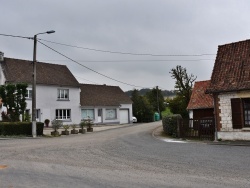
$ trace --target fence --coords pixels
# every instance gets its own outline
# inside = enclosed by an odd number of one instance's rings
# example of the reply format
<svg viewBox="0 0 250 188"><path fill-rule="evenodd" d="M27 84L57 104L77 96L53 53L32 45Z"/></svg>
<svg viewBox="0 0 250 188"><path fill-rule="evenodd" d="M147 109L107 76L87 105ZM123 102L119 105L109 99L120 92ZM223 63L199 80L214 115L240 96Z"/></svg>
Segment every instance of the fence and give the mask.
<svg viewBox="0 0 250 188"><path fill-rule="evenodd" d="M182 119L179 125L179 129L180 137L183 138L190 138L204 140L214 140L215 128L215 123L214 118L204 118L200 119Z"/></svg>

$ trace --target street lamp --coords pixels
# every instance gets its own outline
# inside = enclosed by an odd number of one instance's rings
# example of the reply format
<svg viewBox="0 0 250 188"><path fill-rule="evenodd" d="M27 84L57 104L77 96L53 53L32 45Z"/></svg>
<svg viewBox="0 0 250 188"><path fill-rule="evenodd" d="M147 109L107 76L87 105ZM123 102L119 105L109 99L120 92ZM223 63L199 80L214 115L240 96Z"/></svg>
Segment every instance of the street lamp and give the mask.
<svg viewBox="0 0 250 188"><path fill-rule="evenodd" d="M34 41L33 59L33 77L32 94L32 136L35 138L37 136L36 131L37 128L36 123L36 59L37 43L37 35L44 34L48 34L55 33L55 31L51 30L46 32L36 34L33 39Z"/></svg>

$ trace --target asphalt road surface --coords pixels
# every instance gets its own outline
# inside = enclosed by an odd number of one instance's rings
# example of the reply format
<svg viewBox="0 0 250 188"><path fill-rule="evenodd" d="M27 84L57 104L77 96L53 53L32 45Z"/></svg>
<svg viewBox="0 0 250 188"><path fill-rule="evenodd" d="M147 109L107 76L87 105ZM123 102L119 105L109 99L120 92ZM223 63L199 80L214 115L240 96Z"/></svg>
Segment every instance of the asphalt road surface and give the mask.
<svg viewBox="0 0 250 188"><path fill-rule="evenodd" d="M200 142L196 143L177 143L165 142L152 137L152 131L159 126L161 122L153 122L155 123L142 124L83 135L79 135L63 136L58 138L26 139L16 139L0 140L0 188L39 187L58 187L62 188L93 187L126 187L130 188L135 187L141 187L145 188L150 187L213 187L250 187L250 147L234 146L209 145Z"/></svg>

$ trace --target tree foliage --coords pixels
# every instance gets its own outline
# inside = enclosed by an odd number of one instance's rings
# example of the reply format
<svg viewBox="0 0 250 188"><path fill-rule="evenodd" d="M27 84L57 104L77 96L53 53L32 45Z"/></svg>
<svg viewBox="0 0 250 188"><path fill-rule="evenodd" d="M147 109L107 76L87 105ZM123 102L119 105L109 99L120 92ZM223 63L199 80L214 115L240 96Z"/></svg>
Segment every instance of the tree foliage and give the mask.
<svg viewBox="0 0 250 188"><path fill-rule="evenodd" d="M174 114L181 114L183 118L184 117L188 117L188 113L186 109L190 99L192 92L193 85L197 77L192 74L189 75L187 72L186 68L184 68L179 65L177 65L176 68L171 69L170 73L172 78L175 79L175 87L177 95L173 100L168 101L169 103L169 107Z"/></svg>
<svg viewBox="0 0 250 188"><path fill-rule="evenodd" d="M20 83L18 84L11 84L0 86L0 95L3 101L5 106L7 107L7 111L10 117L10 120L13 121L19 121L19 118L22 113L22 117L24 118L24 114L26 107L26 101L25 97L27 90L27 84Z"/></svg>
<svg viewBox="0 0 250 188"><path fill-rule="evenodd" d="M137 89L133 90L131 99L133 102L133 115L137 117L138 122L148 122L153 120L153 117L154 113L153 108L150 104L146 97L139 95L139 93Z"/></svg>
<svg viewBox="0 0 250 188"><path fill-rule="evenodd" d="M184 101L183 97L179 96L176 96L176 97L172 99L168 99L167 104L168 102L168 106L172 113L175 114L182 114L180 115L184 118L188 118L188 110L187 112L186 107L187 107Z"/></svg>
<svg viewBox="0 0 250 188"><path fill-rule="evenodd" d="M164 102L164 98L162 94L162 91L157 87L155 88L154 88L146 93L146 97L150 104L153 108L154 112L158 112L159 110L159 113L165 110L166 106L165 108Z"/></svg>

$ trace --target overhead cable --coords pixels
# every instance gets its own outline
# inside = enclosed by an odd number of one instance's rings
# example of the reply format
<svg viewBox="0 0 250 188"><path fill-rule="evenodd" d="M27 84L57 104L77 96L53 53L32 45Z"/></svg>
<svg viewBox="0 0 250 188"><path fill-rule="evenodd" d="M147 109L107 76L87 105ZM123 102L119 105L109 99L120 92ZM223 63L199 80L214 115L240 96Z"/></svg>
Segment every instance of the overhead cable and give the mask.
<svg viewBox="0 0 250 188"><path fill-rule="evenodd" d="M40 40L51 43L55 44L60 45L71 47L87 50L91 51L95 51L99 52L108 53L119 54L126 55L143 56L156 56L160 57L167 56L178 57L176 56L181 57L202 56L206 56L217 55L215 54L192 54L194 55L186 54L159 54L143 53L134 53L126 52L114 51L104 50L92 48L85 47L81 47L73 45L65 44L51 41L42 39L37 39Z"/></svg>
<svg viewBox="0 0 250 188"><path fill-rule="evenodd" d="M93 72L95 72L95 73L107 78L120 83L131 86L136 87L142 88L146 88L148 87L144 87L131 84L124 82L118 80L103 74L82 64L63 54L54 49L49 46L48 46L40 41L37 41L41 44L48 48L64 57L77 64Z"/></svg>
<svg viewBox="0 0 250 188"><path fill-rule="evenodd" d="M4 34L0 34L2 36L12 37L19 38L32 39L34 38L31 37L17 36L15 35Z"/></svg>

